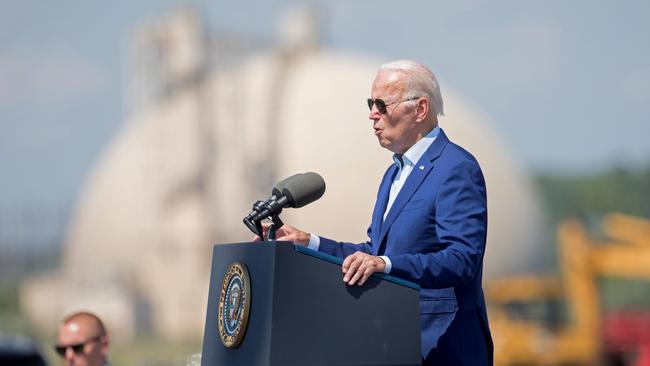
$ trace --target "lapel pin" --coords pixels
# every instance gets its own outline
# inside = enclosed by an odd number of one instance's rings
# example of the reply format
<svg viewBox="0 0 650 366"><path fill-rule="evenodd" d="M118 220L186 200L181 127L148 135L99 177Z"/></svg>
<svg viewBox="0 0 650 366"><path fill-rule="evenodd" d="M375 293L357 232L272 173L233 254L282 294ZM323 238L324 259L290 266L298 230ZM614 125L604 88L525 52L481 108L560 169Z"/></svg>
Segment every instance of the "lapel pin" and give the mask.
<svg viewBox="0 0 650 366"><path fill-rule="evenodd" d="M422 165L420 165L419 168L420 170L424 170L424 166Z"/></svg>

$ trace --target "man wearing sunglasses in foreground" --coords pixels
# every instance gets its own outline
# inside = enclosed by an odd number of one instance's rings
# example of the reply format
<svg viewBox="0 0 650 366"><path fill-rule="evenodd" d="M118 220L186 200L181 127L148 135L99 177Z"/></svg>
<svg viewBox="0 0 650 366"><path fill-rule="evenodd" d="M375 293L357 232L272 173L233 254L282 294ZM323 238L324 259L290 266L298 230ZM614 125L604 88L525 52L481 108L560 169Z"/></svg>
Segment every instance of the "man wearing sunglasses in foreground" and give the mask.
<svg viewBox="0 0 650 366"><path fill-rule="evenodd" d="M58 339L55 349L58 354L64 359L64 366L101 366L108 365L108 348L109 344L108 337L104 326L101 320L95 315L89 312L76 312L66 317L59 328Z"/></svg>
<svg viewBox="0 0 650 366"><path fill-rule="evenodd" d="M438 125L438 115L442 115L443 104L437 80L428 67L412 61L396 61L381 66L373 83L368 104L373 130L381 146L394 153L392 165L388 168L380 185L368 234L370 240L360 244L340 242L310 234L286 225L277 231L277 240L292 241L344 259L342 267L343 281L349 285L363 285L374 272L383 272L418 283L420 287L421 346L423 365L491 365L493 349L481 284L487 229L487 207L485 182L479 165L471 154L450 141Z"/></svg>

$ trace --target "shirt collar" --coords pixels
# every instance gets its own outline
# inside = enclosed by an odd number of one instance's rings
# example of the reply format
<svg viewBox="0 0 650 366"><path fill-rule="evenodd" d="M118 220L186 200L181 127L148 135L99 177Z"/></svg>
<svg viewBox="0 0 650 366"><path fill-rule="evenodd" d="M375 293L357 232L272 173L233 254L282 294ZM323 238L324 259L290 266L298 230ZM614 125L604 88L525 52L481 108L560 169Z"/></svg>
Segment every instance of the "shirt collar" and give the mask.
<svg viewBox="0 0 650 366"><path fill-rule="evenodd" d="M393 157L393 161L401 168L404 164L412 166L419 160L427 149L428 149L440 132L440 128L437 126L428 133L428 134L417 142L412 146L402 155L394 154Z"/></svg>

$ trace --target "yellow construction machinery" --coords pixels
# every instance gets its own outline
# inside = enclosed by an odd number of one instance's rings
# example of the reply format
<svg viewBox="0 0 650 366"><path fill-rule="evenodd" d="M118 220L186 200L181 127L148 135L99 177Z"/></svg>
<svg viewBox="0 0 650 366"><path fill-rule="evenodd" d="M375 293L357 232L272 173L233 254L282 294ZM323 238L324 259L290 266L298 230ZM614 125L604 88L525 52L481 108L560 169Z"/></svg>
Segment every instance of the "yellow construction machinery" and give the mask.
<svg viewBox="0 0 650 366"><path fill-rule="evenodd" d="M602 310L601 302L602 288L600 279L607 277L650 280L650 220L619 214L610 214L603 219L601 225L606 240L597 240L588 234L583 225L577 219L568 219L559 226L557 243L560 276L555 278L528 276L495 280L485 285L495 346L495 366L528 365L605 365L610 360L616 360L617 364L650 365L650 307L643 311L627 314L623 311L610 318ZM622 353L634 354L630 358ZM650 293L650 281L646 290Z"/></svg>

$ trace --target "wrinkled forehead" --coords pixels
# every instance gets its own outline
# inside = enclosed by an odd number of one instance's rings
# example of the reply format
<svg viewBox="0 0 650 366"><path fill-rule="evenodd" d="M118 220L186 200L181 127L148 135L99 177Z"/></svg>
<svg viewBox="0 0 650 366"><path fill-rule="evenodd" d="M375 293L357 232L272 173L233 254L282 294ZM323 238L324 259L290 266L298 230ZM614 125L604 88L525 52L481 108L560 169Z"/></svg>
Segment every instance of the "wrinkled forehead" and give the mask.
<svg viewBox="0 0 650 366"><path fill-rule="evenodd" d="M373 98L385 98L389 97L396 98L400 98L404 93L406 89L405 75L404 72L396 70L386 70L384 71L380 71L376 76L373 83L371 92Z"/></svg>

